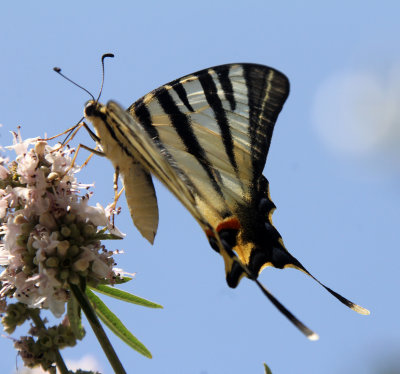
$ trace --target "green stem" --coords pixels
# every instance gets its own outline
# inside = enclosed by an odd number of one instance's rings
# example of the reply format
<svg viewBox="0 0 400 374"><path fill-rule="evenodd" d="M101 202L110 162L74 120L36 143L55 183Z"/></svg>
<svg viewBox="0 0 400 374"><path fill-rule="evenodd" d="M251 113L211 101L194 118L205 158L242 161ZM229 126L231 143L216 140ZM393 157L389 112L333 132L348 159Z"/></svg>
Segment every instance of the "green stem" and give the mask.
<svg viewBox="0 0 400 374"><path fill-rule="evenodd" d="M67 367L58 349L57 348L53 348L53 350L55 354L55 358L56 364L61 374L68 374L69 372ZM42 329L46 329L46 327L40 316L38 311L34 309L30 309L30 316L33 321L38 328Z"/></svg>
<svg viewBox="0 0 400 374"><path fill-rule="evenodd" d="M76 285L70 284L71 289L80 306L84 312L100 344L110 363L116 374L126 374L126 372L122 365L105 332L100 323L98 318L89 301L85 293Z"/></svg>

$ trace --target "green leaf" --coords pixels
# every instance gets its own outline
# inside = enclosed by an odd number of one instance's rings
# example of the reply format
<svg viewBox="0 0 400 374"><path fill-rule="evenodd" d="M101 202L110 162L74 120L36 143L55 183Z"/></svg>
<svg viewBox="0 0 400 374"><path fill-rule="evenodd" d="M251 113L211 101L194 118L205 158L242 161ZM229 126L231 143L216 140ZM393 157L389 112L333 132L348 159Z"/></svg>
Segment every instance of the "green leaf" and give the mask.
<svg viewBox="0 0 400 374"><path fill-rule="evenodd" d="M152 356L148 349L130 332L119 319L103 302L103 301L88 288L86 288L86 294L93 306L97 315L110 330L123 341L132 348L148 358L152 358Z"/></svg>
<svg viewBox="0 0 400 374"><path fill-rule="evenodd" d="M124 238L113 234L97 233L96 233L94 237L95 240L120 240Z"/></svg>
<svg viewBox="0 0 400 374"><path fill-rule="evenodd" d="M120 278L121 277L117 277L115 280L115 283L118 284L123 284L128 282L132 280L134 278L130 277L126 277L127 276Z"/></svg>
<svg viewBox="0 0 400 374"><path fill-rule="evenodd" d="M127 302L147 307L154 308L163 308L163 306L134 295L124 291L109 286L103 285L98 285L95 287L91 287L91 289L108 296Z"/></svg>
<svg viewBox="0 0 400 374"><path fill-rule="evenodd" d="M272 371L271 370L265 362L264 364L265 374L272 374Z"/></svg>

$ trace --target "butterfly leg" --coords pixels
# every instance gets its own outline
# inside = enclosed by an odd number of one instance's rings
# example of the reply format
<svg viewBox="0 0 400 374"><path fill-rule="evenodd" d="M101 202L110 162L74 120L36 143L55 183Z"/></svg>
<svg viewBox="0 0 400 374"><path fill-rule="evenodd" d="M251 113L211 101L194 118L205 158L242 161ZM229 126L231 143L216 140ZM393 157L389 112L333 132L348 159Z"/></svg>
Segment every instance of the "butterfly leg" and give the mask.
<svg viewBox="0 0 400 374"><path fill-rule="evenodd" d="M121 195L125 189L125 187L122 188L121 191L118 192L118 181L120 170L119 172L119 167L116 167L113 179L114 199L113 203L111 204L110 208L113 213L112 214L112 224L114 227L114 220L116 209L116 205Z"/></svg>

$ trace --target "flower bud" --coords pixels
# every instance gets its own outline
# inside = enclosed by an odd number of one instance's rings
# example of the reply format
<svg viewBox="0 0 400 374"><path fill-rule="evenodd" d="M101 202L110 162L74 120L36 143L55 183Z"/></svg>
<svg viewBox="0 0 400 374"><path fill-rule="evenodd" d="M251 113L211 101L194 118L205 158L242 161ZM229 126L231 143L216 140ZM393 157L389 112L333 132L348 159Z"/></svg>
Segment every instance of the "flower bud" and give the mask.
<svg viewBox="0 0 400 374"><path fill-rule="evenodd" d="M80 234L80 232L78 226L74 223L70 223L72 224L68 224L70 225L68 226L71 231L71 235L70 233L71 238L75 238L79 236Z"/></svg>
<svg viewBox="0 0 400 374"><path fill-rule="evenodd" d="M96 228L91 224L86 224L83 228L82 233L84 237L89 238L93 236L96 232Z"/></svg>
<svg viewBox="0 0 400 374"><path fill-rule="evenodd" d="M27 275L30 275L33 271L33 267L29 265L25 265L22 267L22 271Z"/></svg>
<svg viewBox="0 0 400 374"><path fill-rule="evenodd" d="M69 237L71 235L71 231L69 227L67 226L62 226L61 230L60 231L62 236L67 237Z"/></svg>
<svg viewBox="0 0 400 374"><path fill-rule="evenodd" d="M46 177L47 177L50 172L50 169L46 166L42 165L41 167L40 165L40 170L43 172Z"/></svg>
<svg viewBox="0 0 400 374"><path fill-rule="evenodd" d="M57 254L63 257L67 254L68 250L68 249L70 246L70 242L67 240L62 240L64 241L59 242L57 246Z"/></svg>
<svg viewBox="0 0 400 374"><path fill-rule="evenodd" d="M34 239L34 238L30 236L28 239L27 244L27 248L28 252L32 254L36 253L36 250L33 245Z"/></svg>
<svg viewBox="0 0 400 374"><path fill-rule="evenodd" d="M76 271L82 271L86 270L89 266L89 261L87 259L83 258L82 258L80 259L79 259L73 264L72 269Z"/></svg>
<svg viewBox="0 0 400 374"><path fill-rule="evenodd" d="M16 242L17 246L24 248L27 248L27 241L28 237L25 235L19 235L17 238Z"/></svg>
<svg viewBox="0 0 400 374"><path fill-rule="evenodd" d="M69 276L70 273L69 270L65 269L63 269L59 274L60 279L63 280L67 280Z"/></svg>
<svg viewBox="0 0 400 374"><path fill-rule="evenodd" d="M45 226L50 229L54 229L58 226L57 225L55 218L48 212L44 212L46 213L41 214L39 218L39 223L44 226Z"/></svg>
<svg viewBox="0 0 400 374"><path fill-rule="evenodd" d="M39 157L43 157L44 156L45 148L47 144L47 142L43 141L38 141L37 143L36 141L34 148L35 152Z"/></svg>
<svg viewBox="0 0 400 374"><path fill-rule="evenodd" d="M53 342L50 336L46 334L38 339L39 344L46 348L51 348L53 346Z"/></svg>
<svg viewBox="0 0 400 374"><path fill-rule="evenodd" d="M68 248L68 256L73 257L75 257L80 251L79 247L77 245L73 245Z"/></svg>
<svg viewBox="0 0 400 374"><path fill-rule="evenodd" d="M55 336L53 340L54 340L54 345L61 348L64 346L65 346L66 342L65 341L64 336L60 335L56 335L58 336Z"/></svg>
<svg viewBox="0 0 400 374"><path fill-rule="evenodd" d="M26 252L21 255L21 257L22 259L25 264L31 264L33 260L34 255L28 252Z"/></svg>
<svg viewBox="0 0 400 374"><path fill-rule="evenodd" d="M60 180L60 176L59 174L55 172L51 172L47 177L47 181L50 182L52 182L56 180Z"/></svg>
<svg viewBox="0 0 400 374"><path fill-rule="evenodd" d="M53 256L55 257L50 257L46 259L45 263L47 267L54 268L58 267L59 261L58 257L57 257Z"/></svg>
<svg viewBox="0 0 400 374"><path fill-rule="evenodd" d="M28 222L25 222L21 224L21 232L26 235L29 235L32 230L33 230L34 226L33 224Z"/></svg>
<svg viewBox="0 0 400 374"><path fill-rule="evenodd" d="M25 218L23 214L18 214L14 219L14 223L18 225L20 225L24 223L27 223L28 222L26 218Z"/></svg>
<svg viewBox="0 0 400 374"><path fill-rule="evenodd" d="M79 276L75 273L71 273L68 279L69 283L76 285L78 285L80 282Z"/></svg>
<svg viewBox="0 0 400 374"><path fill-rule="evenodd" d="M64 222L65 224L69 224L73 223L76 219L76 214L70 212L68 213L64 216Z"/></svg>

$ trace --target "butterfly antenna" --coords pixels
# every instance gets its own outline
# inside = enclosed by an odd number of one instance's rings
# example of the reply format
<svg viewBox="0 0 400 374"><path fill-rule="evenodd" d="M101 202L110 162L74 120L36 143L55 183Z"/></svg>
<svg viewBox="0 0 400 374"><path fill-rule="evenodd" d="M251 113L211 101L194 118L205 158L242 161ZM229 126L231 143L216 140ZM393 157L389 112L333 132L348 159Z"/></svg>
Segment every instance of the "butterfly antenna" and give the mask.
<svg viewBox="0 0 400 374"><path fill-rule="evenodd" d="M100 91L98 96L96 102L98 102L102 93L104 82L105 73L104 62L105 58L113 58L114 56L114 54L110 53L105 53L107 54L103 54L101 59L102 67L102 81Z"/></svg>
<svg viewBox="0 0 400 374"><path fill-rule="evenodd" d="M83 90L87 93L92 97L93 101L95 101L94 96L86 89L70 79L61 72L61 68L57 67L54 67L53 70L60 75L65 79L74 85Z"/></svg>

